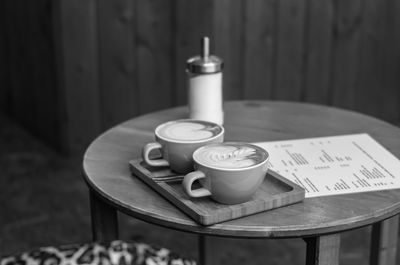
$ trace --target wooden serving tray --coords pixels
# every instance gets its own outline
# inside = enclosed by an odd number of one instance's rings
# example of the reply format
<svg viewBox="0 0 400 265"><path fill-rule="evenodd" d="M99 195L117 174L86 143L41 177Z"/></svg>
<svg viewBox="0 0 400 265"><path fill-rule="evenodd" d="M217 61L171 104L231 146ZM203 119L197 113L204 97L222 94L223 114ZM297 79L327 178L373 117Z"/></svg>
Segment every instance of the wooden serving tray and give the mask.
<svg viewBox="0 0 400 265"><path fill-rule="evenodd" d="M296 184L284 178L272 170L269 169L264 181L253 196L253 199L244 203L232 205L228 205L217 203L209 197L197 198L191 198L184 193L181 183L184 176L176 173L165 167L151 167L143 163L141 159L130 161L130 166L132 173L141 179L197 222L203 225L209 225L242 217L256 213L288 205L302 201L305 196L305 190Z"/></svg>

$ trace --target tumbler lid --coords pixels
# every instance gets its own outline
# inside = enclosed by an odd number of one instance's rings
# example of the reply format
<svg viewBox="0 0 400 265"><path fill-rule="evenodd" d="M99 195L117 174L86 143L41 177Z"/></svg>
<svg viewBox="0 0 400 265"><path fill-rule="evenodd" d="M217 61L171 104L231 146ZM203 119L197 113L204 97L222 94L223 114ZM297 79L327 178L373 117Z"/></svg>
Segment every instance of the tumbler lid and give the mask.
<svg viewBox="0 0 400 265"><path fill-rule="evenodd" d="M207 37L203 37L201 43L201 55L195 56L188 59L187 64L187 71L191 73L201 74L205 74L214 73L222 71L223 65L223 60L220 58L216 56L212 55L209 54L209 38Z"/></svg>

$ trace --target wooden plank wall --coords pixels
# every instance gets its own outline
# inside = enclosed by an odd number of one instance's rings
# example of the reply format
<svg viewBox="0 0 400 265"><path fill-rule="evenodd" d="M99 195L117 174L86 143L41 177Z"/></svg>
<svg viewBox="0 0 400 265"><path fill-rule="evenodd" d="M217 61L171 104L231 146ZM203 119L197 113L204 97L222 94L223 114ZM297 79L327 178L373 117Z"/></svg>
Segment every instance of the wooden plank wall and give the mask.
<svg viewBox="0 0 400 265"><path fill-rule="evenodd" d="M54 146L61 148L58 108L59 104L56 86L56 70L54 54L52 8L51 0L40 0L36 1L1 1L0 6L0 109L17 120L35 134L40 136Z"/></svg>
<svg viewBox="0 0 400 265"><path fill-rule="evenodd" d="M187 0L56 0L39 0L52 8L30 4L28 10L16 2L4 4L6 16L0 18L6 22L7 26L0 28L9 37L7 41L0 42L0 58L9 58L26 49L23 38L32 38L37 41L34 35L12 34L14 30L33 32L35 26L42 25L48 17L35 15L39 12L50 12L53 20L53 41L47 43L53 56L42 61L39 55L28 50L24 56L36 70L28 71L13 59L9 59L7 76L1 75L0 103L19 119L26 119L26 109L39 104L51 104L60 120L51 130L57 130L65 146L79 149L87 144L95 135L119 122L141 114L174 106L186 104L185 61L189 57L199 53L200 38L206 34L212 38L212 52L225 59L224 80L224 96L226 100L241 99L270 99L311 102L355 110L395 123L400 123L400 15L400 2L396 0L210 0L203 1ZM51 74L56 61L57 89L50 91L55 82L51 77L44 84L49 94L38 93L42 88L37 83L28 89L20 90L31 80L44 79L42 64ZM38 117L47 116L43 111L31 114L29 127L36 127ZM36 45L45 45L42 39ZM27 21L33 24L26 28Z"/></svg>

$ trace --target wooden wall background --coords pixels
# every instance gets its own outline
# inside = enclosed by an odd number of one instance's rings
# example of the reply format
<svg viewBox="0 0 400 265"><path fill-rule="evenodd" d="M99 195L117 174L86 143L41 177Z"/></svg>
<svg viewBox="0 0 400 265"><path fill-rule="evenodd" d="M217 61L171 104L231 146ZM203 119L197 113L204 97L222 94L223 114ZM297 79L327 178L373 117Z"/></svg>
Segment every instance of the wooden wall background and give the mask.
<svg viewBox="0 0 400 265"><path fill-rule="evenodd" d="M210 36L213 44L211 51L225 59L224 82L224 100L245 99L265 99L313 102L355 110L395 123L400 122L400 0L201 0L60 0L14 1L0 1L0 67L0 108L18 120L43 139L64 150L81 150L100 132L119 122L150 111L186 104L185 73L185 60L198 52L200 38L205 35Z"/></svg>

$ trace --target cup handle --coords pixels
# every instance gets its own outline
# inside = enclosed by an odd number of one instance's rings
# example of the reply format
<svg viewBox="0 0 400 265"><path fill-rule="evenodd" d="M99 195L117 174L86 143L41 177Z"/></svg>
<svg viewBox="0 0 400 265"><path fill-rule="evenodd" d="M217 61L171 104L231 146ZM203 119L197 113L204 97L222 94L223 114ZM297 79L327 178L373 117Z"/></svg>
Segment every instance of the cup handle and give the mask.
<svg viewBox="0 0 400 265"><path fill-rule="evenodd" d="M163 159L150 159L149 156L150 152L157 149L161 149L162 147L160 143L156 142L152 143L149 143L144 146L142 150L142 158L145 162L147 164L154 167L169 166L169 162L167 160Z"/></svg>
<svg viewBox="0 0 400 265"><path fill-rule="evenodd" d="M182 183L184 190L188 196L193 197L201 197L210 196L211 192L208 190L204 188L200 188L198 189L192 190L192 185L194 181L198 179L204 178L206 177L204 173L200 171L194 171L185 175L184 179Z"/></svg>

